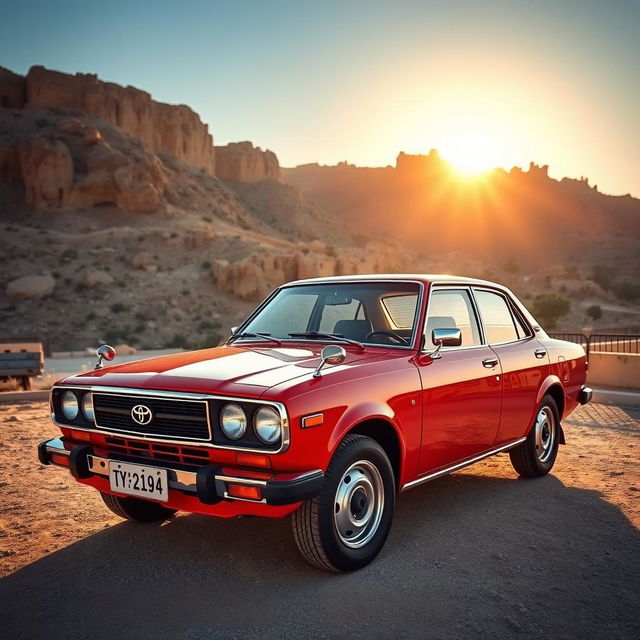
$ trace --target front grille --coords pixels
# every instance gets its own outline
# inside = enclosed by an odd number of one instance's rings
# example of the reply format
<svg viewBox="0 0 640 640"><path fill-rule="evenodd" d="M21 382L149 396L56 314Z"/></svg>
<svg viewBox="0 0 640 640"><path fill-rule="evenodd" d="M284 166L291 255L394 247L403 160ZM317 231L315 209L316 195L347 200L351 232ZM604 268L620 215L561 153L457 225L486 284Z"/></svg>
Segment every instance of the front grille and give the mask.
<svg viewBox="0 0 640 640"><path fill-rule="evenodd" d="M93 392L93 400L96 428L133 434L157 436L168 439L210 441L211 435L209 427L207 402L202 400L189 400L147 396L136 396L99 393ZM151 410L152 418L148 424L141 425L132 418L132 409L139 404Z"/></svg>
<svg viewBox="0 0 640 640"><path fill-rule="evenodd" d="M107 436L105 440L108 447L108 453L125 456L148 459L157 462L168 462L202 466L208 463L209 455L207 449L140 441L121 437Z"/></svg>

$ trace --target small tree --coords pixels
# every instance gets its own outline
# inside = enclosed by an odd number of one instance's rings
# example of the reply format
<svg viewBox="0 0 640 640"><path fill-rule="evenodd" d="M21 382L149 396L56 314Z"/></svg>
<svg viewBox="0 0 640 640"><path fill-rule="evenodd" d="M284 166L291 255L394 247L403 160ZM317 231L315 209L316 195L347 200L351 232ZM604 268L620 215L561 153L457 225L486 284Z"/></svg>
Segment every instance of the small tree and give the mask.
<svg viewBox="0 0 640 640"><path fill-rule="evenodd" d="M592 268L592 280L594 281L605 290L609 290L611 288L615 274L615 269L607 265L597 264Z"/></svg>
<svg viewBox="0 0 640 640"><path fill-rule="evenodd" d="M554 293L538 294L534 300L532 308L533 314L546 328L551 329L555 328L557 321L568 313L570 309L570 301L564 296Z"/></svg>
<svg viewBox="0 0 640 640"><path fill-rule="evenodd" d="M601 306L597 304L592 304L594 305L589 306L586 311L588 316L592 319L595 320L602 318L602 310Z"/></svg>

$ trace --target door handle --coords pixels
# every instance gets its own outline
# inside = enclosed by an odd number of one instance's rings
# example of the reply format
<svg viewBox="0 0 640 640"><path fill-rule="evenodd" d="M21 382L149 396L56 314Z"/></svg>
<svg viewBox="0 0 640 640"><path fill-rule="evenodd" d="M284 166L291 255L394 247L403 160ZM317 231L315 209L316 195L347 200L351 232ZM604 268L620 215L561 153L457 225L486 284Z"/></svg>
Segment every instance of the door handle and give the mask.
<svg viewBox="0 0 640 640"><path fill-rule="evenodd" d="M547 355L547 351L544 349L537 349L534 352L534 356L535 354L536 358L540 359L544 358Z"/></svg>
<svg viewBox="0 0 640 640"><path fill-rule="evenodd" d="M484 360L483 359L482 363L485 368L492 368L498 365L498 359L496 358L488 358Z"/></svg>

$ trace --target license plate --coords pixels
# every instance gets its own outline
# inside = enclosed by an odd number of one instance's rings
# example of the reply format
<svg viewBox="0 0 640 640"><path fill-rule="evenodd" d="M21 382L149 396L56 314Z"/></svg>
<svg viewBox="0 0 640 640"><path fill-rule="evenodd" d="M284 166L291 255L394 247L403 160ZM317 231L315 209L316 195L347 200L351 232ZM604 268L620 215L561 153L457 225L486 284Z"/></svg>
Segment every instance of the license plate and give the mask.
<svg viewBox="0 0 640 640"><path fill-rule="evenodd" d="M111 461L109 467L109 473L110 487L112 491L133 496L166 502L168 498L168 470L121 462Z"/></svg>

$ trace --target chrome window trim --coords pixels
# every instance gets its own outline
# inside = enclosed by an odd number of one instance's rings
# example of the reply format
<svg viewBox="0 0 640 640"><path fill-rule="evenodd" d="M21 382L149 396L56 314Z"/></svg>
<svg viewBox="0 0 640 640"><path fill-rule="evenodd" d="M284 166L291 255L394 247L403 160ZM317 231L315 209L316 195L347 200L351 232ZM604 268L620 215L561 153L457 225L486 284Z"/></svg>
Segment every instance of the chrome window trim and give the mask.
<svg viewBox="0 0 640 640"><path fill-rule="evenodd" d="M51 400L55 389L73 389L98 393L110 393L114 395L126 395L138 397L161 397L165 399L205 401L212 400L250 403L275 407L278 411L282 420L282 437L280 447L276 450L262 448L222 445L200 440L167 439L151 434L131 434L115 430L102 428L98 429L61 423L56 420L52 409L52 422L58 427L93 433L97 433L130 438L135 440L160 442L170 444L180 444L188 446L201 446L216 449L276 455L284 452L290 447L290 427L285 405L276 401L212 394L141 389L95 385L57 385L51 388L50 396ZM209 420L210 431L213 432L211 421Z"/></svg>
<svg viewBox="0 0 640 640"><path fill-rule="evenodd" d="M343 284L382 283L404 283L417 284L419 288L419 292L416 308L415 323L412 332L410 344L405 346L397 345L387 345L371 343L363 343L369 347L391 349L412 350L418 350L420 346L416 344L420 339L417 331L420 318L420 311L424 297L424 282L414 279L380 279L373 278L369 279L352 279L328 280L317 283L319 285ZM296 283L288 283L281 286L276 289L259 304L254 310L239 326L236 330L236 333L241 333L247 324L252 321L255 317L279 291L288 288L307 286L311 286L316 283L306 281ZM288 344L304 342L312 342L321 344L323 340L305 340L301 338L293 339L279 339L284 344ZM235 340L233 344L239 343Z"/></svg>
<svg viewBox="0 0 640 640"><path fill-rule="evenodd" d="M440 470L420 477L403 485L401 491L408 489L423 483L437 478L473 464L493 455L512 448L525 441L527 437L522 437L465 461L460 462Z"/></svg>

